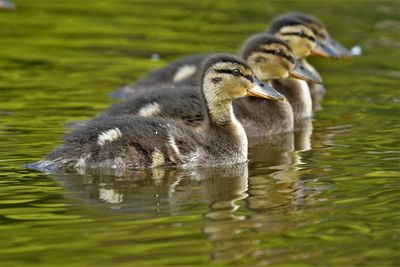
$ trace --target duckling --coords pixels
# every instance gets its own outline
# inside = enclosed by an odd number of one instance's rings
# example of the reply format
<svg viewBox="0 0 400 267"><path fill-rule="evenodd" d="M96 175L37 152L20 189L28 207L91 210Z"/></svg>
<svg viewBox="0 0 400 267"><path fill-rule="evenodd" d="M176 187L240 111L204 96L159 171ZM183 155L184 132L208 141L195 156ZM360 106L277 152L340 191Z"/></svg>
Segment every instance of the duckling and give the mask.
<svg viewBox="0 0 400 267"><path fill-rule="evenodd" d="M248 39L244 45L242 51L242 57L253 69L258 77L262 80L270 80L271 85L280 93L284 96L286 100L282 102L264 101L263 103L254 98L239 99L234 102L234 106L236 114L246 130L246 133L250 136L258 136L262 133L268 135L292 131L294 128L294 123L296 116L295 103L302 101L302 96L301 91L296 88L289 88L275 87L276 81L291 79L295 81L299 79L316 82L322 82L315 76L306 70L298 60L296 60L293 51L289 45L281 39L268 34L258 34Z"/></svg>
<svg viewBox="0 0 400 267"><path fill-rule="evenodd" d="M314 16L307 14L299 12L290 12L279 16L279 18L285 18L285 17L297 19L311 28L316 37L319 42L321 47L325 46L327 50L332 50L328 57L336 59L341 58L347 58L352 57L350 50L349 50L333 39L328 32L324 24L318 19ZM325 92L325 88L322 84L312 83L308 83L309 86L313 104L313 111L317 111L322 109L321 103L323 96ZM310 71L316 76L321 77L317 70L310 64L304 59L302 59L302 64Z"/></svg>
<svg viewBox="0 0 400 267"><path fill-rule="evenodd" d="M118 116L122 114L138 115L143 116L156 116L173 118L181 121L189 126L198 127L201 125L204 118L202 111L201 91L197 90L193 90L193 84L195 79L188 79L179 83L167 84L155 91L147 91L133 97L124 102L115 104L103 112L100 116ZM263 33L252 36L244 43L242 51L242 57L252 68L258 78L265 80L288 77L289 76L310 80L319 81L312 74L304 69L299 62L296 61L290 48L285 42L271 35ZM234 101L234 108L236 116L243 125L248 136L269 135L292 131L294 125L292 108L287 101L260 101L256 98L248 98ZM288 95L297 94L297 91L293 92L288 91ZM186 86L181 86L186 82Z"/></svg>
<svg viewBox="0 0 400 267"><path fill-rule="evenodd" d="M321 47L316 37L311 28L297 19L285 17L278 17L272 21L268 33L272 34L284 40L292 49L296 57L301 60L313 53L317 55L326 57L330 56L334 56L333 52L326 47ZM294 115L295 122L312 117L313 111L312 99L309 86L308 86L307 82L296 79L288 78L286 79L277 79L272 82L272 85L287 98L292 107Z"/></svg>
<svg viewBox="0 0 400 267"><path fill-rule="evenodd" d="M222 54L218 54L207 59L203 65L200 80L205 119L202 132L196 132L178 122L169 119L159 118L134 116L106 117L94 120L86 126L72 132L65 137L65 144L58 148L36 164L38 169L44 170L100 168L110 169L125 169L180 165L184 167L234 164L247 161L247 139L245 131L234 115L232 103L234 99L250 95L261 97L269 97L249 66L241 60L233 56Z"/></svg>

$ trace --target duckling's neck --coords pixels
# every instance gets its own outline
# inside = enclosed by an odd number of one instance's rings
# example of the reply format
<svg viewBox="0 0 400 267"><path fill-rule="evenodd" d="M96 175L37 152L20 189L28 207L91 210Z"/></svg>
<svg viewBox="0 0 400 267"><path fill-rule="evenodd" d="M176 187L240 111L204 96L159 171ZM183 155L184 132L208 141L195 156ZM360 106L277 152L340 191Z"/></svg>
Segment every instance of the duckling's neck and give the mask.
<svg viewBox="0 0 400 267"><path fill-rule="evenodd" d="M233 112L233 100L226 96L220 87L222 86L220 78L216 78L211 76L205 75L202 85L204 98L205 98L207 112L209 123L216 126L220 126L229 125L233 123L236 119Z"/></svg>
<svg viewBox="0 0 400 267"><path fill-rule="evenodd" d="M248 144L246 132L243 127L234 115L232 100L222 100L218 94L213 94L218 90L203 90L207 105L207 124L205 126L208 138L208 143L212 145L212 149L216 151L219 159L223 161L227 158L236 163L247 161L247 152Z"/></svg>
<svg viewBox="0 0 400 267"><path fill-rule="evenodd" d="M234 117L232 102L230 101L219 101L215 103L208 103L208 108L209 122L214 125L217 126L226 126L231 124L235 122L236 120L235 115Z"/></svg>

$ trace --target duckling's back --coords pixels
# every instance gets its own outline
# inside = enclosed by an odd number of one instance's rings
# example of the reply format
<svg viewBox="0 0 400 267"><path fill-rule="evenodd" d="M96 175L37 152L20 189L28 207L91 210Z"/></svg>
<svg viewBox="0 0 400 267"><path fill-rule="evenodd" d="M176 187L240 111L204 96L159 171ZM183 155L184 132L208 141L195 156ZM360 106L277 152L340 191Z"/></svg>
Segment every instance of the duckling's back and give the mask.
<svg viewBox="0 0 400 267"><path fill-rule="evenodd" d="M76 130L65 136L65 144L51 153L42 161L37 164L37 168L46 170L67 169L71 168L80 169L90 168L111 169L129 169L175 165L182 164L191 154L195 154L199 141L195 134L179 124L166 119L124 116L110 118L110 117L99 118L93 121L88 125Z"/></svg>
<svg viewBox="0 0 400 267"><path fill-rule="evenodd" d="M158 90L143 92L131 97L127 100L113 105L107 109L100 115L101 117L110 116L118 116L122 114L127 114L148 117L157 117L172 118L176 120L179 120L190 126L199 126L204 119L204 106L201 94L200 85L196 85L196 81L190 78L190 80L164 86Z"/></svg>
<svg viewBox="0 0 400 267"><path fill-rule="evenodd" d="M134 84L124 86L119 89L111 94L112 97L117 98L128 98L133 95L142 92L157 89L162 89L162 86L166 84L178 83L184 81L194 78L200 73L200 69L201 63L211 54L196 54L180 58L165 66L150 72L143 78L139 80Z"/></svg>

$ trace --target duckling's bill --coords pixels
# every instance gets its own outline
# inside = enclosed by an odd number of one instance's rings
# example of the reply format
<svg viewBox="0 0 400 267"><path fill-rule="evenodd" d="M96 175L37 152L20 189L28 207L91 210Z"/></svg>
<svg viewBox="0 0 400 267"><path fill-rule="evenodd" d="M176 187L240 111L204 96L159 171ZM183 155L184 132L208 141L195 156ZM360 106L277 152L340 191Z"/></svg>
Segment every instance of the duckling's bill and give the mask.
<svg viewBox="0 0 400 267"><path fill-rule="evenodd" d="M264 83L257 79L254 79L254 85L251 89L247 90L247 96L251 96L256 97L268 99L278 101L282 101L286 98L284 96L274 89L271 85Z"/></svg>
<svg viewBox="0 0 400 267"><path fill-rule="evenodd" d="M289 76L293 78L299 79L314 83L322 84L322 82L321 78L316 75L312 72L307 69L300 61L296 60L296 62L294 68L289 71Z"/></svg>
<svg viewBox="0 0 400 267"><path fill-rule="evenodd" d="M354 56L351 51L333 39L329 37L326 42L327 43L339 54L340 58L350 58Z"/></svg>
<svg viewBox="0 0 400 267"><path fill-rule="evenodd" d="M316 41L318 43L312 51L312 55L329 58L339 59L340 57L339 53L331 46L331 44L325 42L323 43Z"/></svg>

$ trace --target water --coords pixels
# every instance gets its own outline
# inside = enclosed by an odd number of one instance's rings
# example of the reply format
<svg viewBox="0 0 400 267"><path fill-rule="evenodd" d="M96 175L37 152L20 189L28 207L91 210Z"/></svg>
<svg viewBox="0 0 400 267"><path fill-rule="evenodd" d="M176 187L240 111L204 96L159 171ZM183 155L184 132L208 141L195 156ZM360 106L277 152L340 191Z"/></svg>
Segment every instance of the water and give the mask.
<svg viewBox="0 0 400 267"><path fill-rule="evenodd" d="M317 2L241 1L16 1L18 10L0 13L0 187L0 261L2 266L166 266L262 266L269 265L292 266L399 266L399 136L400 12L399 1L341 1ZM320 71L328 89L323 103L324 109L315 116L312 132L297 134L295 144L282 140L258 140L250 150L250 163L233 168L181 170L173 169L136 172L127 177L93 174L82 176L76 174L48 175L25 169L22 165L39 160L61 142L65 123L90 117L115 101L106 96L116 87L134 81L149 70L163 65L179 56L197 52L225 51L234 53L245 37L264 29L268 20L279 13L296 9L316 14L324 20L334 37L347 46L360 45L364 51L362 57L347 61L311 60Z"/></svg>

